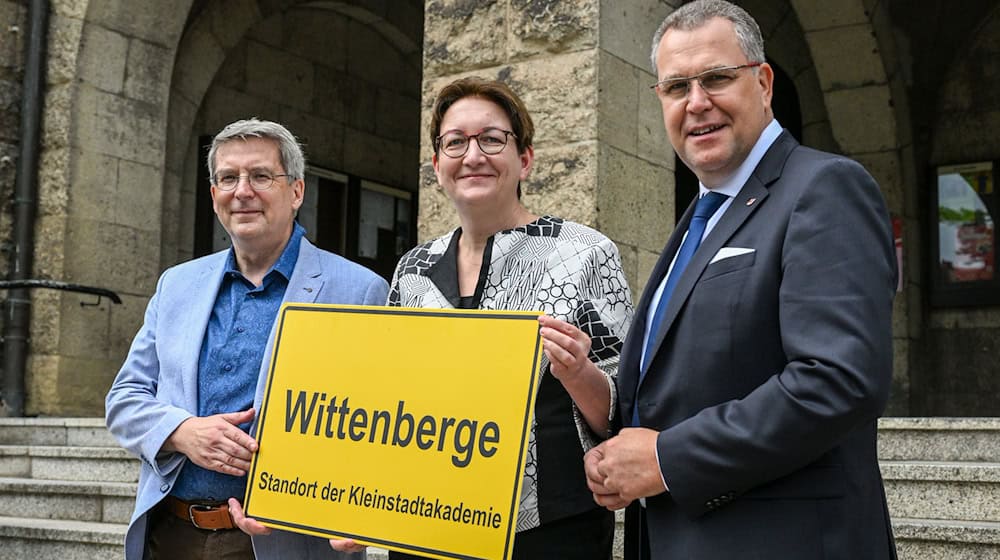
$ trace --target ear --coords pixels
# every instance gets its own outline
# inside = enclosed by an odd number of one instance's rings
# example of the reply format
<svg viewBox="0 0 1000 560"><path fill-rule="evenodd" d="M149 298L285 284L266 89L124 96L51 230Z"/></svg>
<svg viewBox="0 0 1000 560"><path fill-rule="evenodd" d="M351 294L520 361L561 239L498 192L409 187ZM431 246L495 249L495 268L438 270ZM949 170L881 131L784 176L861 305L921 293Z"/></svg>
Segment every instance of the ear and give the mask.
<svg viewBox="0 0 1000 560"><path fill-rule="evenodd" d="M291 185L292 193L292 204L293 210L297 211L301 206L304 200L304 179L296 179Z"/></svg>
<svg viewBox="0 0 1000 560"><path fill-rule="evenodd" d="M439 187L442 183L441 177L439 169L439 161L438 154L435 152L432 156L432 164L437 180L438 185Z"/></svg>
<svg viewBox="0 0 1000 560"><path fill-rule="evenodd" d="M213 209L217 216L219 212L217 198L219 191L213 184L210 188L210 193L213 203Z"/></svg>
<svg viewBox="0 0 1000 560"><path fill-rule="evenodd" d="M774 69L767 63L762 63L758 69L757 76L757 80L762 92L762 100L767 111L770 115L771 104L773 92Z"/></svg>
<svg viewBox="0 0 1000 560"><path fill-rule="evenodd" d="M534 157L532 146L528 146L524 151L525 152L519 154L519 157L521 168L519 175L519 179L524 180L529 176L532 168Z"/></svg>

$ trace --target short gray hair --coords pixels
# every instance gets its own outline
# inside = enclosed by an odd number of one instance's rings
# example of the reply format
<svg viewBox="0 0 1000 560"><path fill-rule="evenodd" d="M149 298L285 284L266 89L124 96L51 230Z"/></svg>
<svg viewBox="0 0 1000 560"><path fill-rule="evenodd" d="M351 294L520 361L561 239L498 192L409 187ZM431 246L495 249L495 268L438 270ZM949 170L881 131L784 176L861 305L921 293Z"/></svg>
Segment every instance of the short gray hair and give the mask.
<svg viewBox="0 0 1000 560"><path fill-rule="evenodd" d="M305 159L301 145L290 131L280 124L269 121L263 121L253 117L249 119L236 121L228 125L214 137L207 159L210 181L215 182L215 160L218 149L222 144L238 139L245 141L251 137L263 138L275 141L278 145L280 162L290 181L304 178L305 168Z"/></svg>
<svg viewBox="0 0 1000 560"><path fill-rule="evenodd" d="M673 29L688 31L699 28L715 17L732 21L739 46L750 63L766 63L763 40L758 24L744 9L724 0L697 0L680 7L665 18L653 36L651 55L651 61L654 75L657 75L656 57L660 42L667 31Z"/></svg>

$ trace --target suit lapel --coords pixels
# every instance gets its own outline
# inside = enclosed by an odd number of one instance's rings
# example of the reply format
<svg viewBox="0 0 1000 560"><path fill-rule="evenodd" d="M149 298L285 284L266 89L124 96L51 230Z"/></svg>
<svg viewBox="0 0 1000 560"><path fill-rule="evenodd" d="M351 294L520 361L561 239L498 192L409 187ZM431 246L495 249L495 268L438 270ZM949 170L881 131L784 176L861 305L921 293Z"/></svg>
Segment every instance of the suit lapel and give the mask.
<svg viewBox="0 0 1000 560"><path fill-rule="evenodd" d="M299 254L283 298L282 303L316 303L325 282L322 261L320 257L320 251L303 236L300 242ZM271 366L271 354L273 350L277 328L282 315L279 308L279 313L275 318L270 331L266 348L259 372L257 387L255 391L254 407L258 413L250 427L250 433L255 435L267 377Z"/></svg>
<svg viewBox="0 0 1000 560"><path fill-rule="evenodd" d="M314 303L319 295L324 283L322 264L320 259L318 250L304 237L300 241L299 255L291 277L283 298L283 302Z"/></svg>
<svg viewBox="0 0 1000 560"><path fill-rule="evenodd" d="M209 261L208 265L193 277L192 289L198 296L186 302L177 302L184 307L178 311L182 325L178 344L166 346L178 349L181 354L179 362L181 371L178 377L182 384L182 393L186 401L187 410L198 410L198 365L203 342L209 320L221 285L228 252L223 251ZM212 290L197 290L196 286L213 286Z"/></svg>
<svg viewBox="0 0 1000 560"><path fill-rule="evenodd" d="M764 202L768 195L768 186L780 177L784 162L790 153L798 144L787 131L783 131L766 153L743 187L711 231L698 248L675 287L659 330L651 340L653 356L660 351L660 347L696 284L713 257ZM668 246L680 244L678 232L686 231L693 204L685 214L684 228L678 227ZM665 269L659 273L656 285L652 281L647 287L647 292L655 289L665 273ZM671 256L666 259L668 265L677 249L675 245L672 251L664 252ZM642 309L648 309L647 293L642 297L646 304ZM664 256L656 266L659 271Z"/></svg>

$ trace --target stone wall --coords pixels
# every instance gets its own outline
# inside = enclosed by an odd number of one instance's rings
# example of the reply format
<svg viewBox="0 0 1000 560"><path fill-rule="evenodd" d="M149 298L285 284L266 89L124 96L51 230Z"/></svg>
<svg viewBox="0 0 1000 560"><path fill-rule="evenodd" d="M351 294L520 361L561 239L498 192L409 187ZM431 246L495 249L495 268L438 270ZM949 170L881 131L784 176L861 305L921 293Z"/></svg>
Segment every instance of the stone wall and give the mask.
<svg viewBox="0 0 1000 560"><path fill-rule="evenodd" d="M438 186L430 163L432 152L428 129L432 102L439 88L459 77L473 75L504 80L521 96L535 121L535 162L531 177L522 183L524 204L535 213L555 215L598 228L618 244L633 295L637 298L673 223L673 155L667 144L656 99L647 86L654 81L649 69L647 30L670 11L671 3L653 0L627 3L593 0L551 1L527 0L498 0L478 2L459 0L426 0L425 11L423 114L421 122L421 186L418 228L421 241L441 234L458 225L452 206Z"/></svg>
<svg viewBox="0 0 1000 560"><path fill-rule="evenodd" d="M50 21L35 276L113 289L124 299L120 306L75 294L35 290L25 412L30 415L102 415L105 394L140 324L160 271L190 254L191 205L181 205L184 193L193 194L194 173L203 173L200 161L185 175L186 154L201 130L192 127L206 93L231 48L258 22L278 21L281 45L275 45L275 27L254 29L265 38L252 48L247 42L223 72L231 82L253 83L241 106L239 95L213 97L214 106L236 118L280 108L270 117L287 122L313 144L323 145L333 136L337 145L355 147L354 162L360 153L399 160L397 166L375 164L352 171L382 179L389 170L398 170L391 183L416 182L416 130L419 80L420 14L415 2L372 5L362 0L349 0L326 6L363 24L338 24L308 12L282 29L284 15L307 1L276 3L265 0L222 0L192 4L192 0L55 0ZM378 86L354 92L356 99L372 104L357 110L336 104L353 92L336 89L358 85L358 79L345 80L346 75L369 77ZM326 110L362 120L354 134L343 134L349 125L329 120ZM410 87L409 100L389 95L393 78ZM0 14L11 13L23 18L21 4L0 0ZM385 44L390 52L412 59L408 64L387 57ZM408 130L409 157L397 135ZM343 65L349 59L366 67L351 72ZM221 125L217 119L203 130L215 133ZM398 143L388 146L371 138L392 138ZM377 65L366 52L382 52ZM206 110L203 120L224 118ZM5 34L0 46L6 54L10 44ZM307 78L297 73L304 68L316 74ZM316 162L334 166L334 156ZM296 104L305 99L310 108L304 111Z"/></svg>
<svg viewBox="0 0 1000 560"><path fill-rule="evenodd" d="M166 89L170 86L161 69L169 68L190 0L163 2L148 0L58 0L51 3L40 178L40 202L36 232L35 276L111 289L123 297L121 306L89 296L37 290L34 296L30 358L26 378L28 415L102 415L104 396L141 321L146 300L154 288L159 260L159 214Z"/></svg>
<svg viewBox="0 0 1000 560"><path fill-rule="evenodd" d="M86 257L66 242L67 238L82 240L70 221L71 195L74 174L73 121L76 87L85 81L77 72L87 4L86 0L65 0L50 3L46 51L47 70L44 85L44 103L39 160L38 204L35 227L35 256L32 277L105 287L96 276L76 275L66 263L74 258L82 260ZM80 402L98 398L105 385L101 376L105 367L107 341L93 346L83 339L88 333L105 332L109 325L110 303L105 299L100 306L81 306L97 298L47 290L32 290L30 352L25 379L26 393L25 414L89 414L93 406L78 407ZM83 325L77 336L64 336L62 330L67 323Z"/></svg>
<svg viewBox="0 0 1000 560"><path fill-rule="evenodd" d="M922 366L916 371L914 409L919 415L1000 416L1000 407L997 403L1000 388L1000 308L975 306L967 308L933 308L929 310L926 325L926 341L921 350ZM1000 7L994 7L964 49L953 54L949 71L938 81L941 88L939 105L935 109L935 123L928 173L933 174L933 166L982 161L997 161L1000 155L1000 98L996 93L1000 85ZM932 176L928 178L928 189L937 189ZM992 208L995 229L998 219L997 208ZM937 262L928 262L928 267L935 267ZM999 246L994 237L994 251Z"/></svg>

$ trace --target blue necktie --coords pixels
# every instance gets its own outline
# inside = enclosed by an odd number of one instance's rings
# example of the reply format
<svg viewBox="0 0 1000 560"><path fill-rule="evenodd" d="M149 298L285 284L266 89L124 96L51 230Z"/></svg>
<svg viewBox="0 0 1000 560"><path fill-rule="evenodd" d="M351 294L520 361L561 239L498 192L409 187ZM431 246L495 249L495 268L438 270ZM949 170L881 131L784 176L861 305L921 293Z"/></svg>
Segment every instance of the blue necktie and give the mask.
<svg viewBox="0 0 1000 560"><path fill-rule="evenodd" d="M698 200L685 238L677 254L673 267L670 271L660 298L646 333L646 346L641 364L639 382L641 384L649 365L655 345L654 341L656 334L659 330L669 303L671 295L682 274L701 242L708 221L729 196L714 191L710 191ZM638 409L638 398L633 408L633 425L639 426Z"/></svg>

